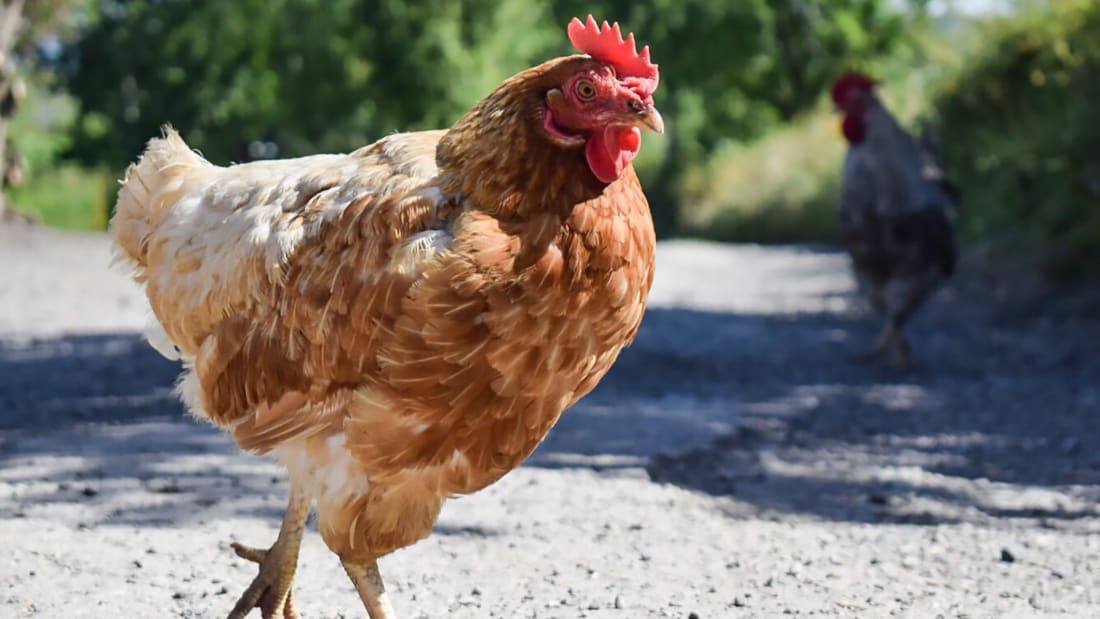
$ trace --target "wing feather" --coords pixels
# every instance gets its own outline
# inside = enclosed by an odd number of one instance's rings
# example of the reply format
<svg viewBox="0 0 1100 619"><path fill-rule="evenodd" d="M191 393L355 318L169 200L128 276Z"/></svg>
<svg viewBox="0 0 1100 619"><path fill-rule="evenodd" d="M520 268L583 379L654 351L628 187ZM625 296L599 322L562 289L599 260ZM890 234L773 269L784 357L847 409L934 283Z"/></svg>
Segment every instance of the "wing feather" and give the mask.
<svg viewBox="0 0 1100 619"><path fill-rule="evenodd" d="M145 239L148 249L142 265L150 302L169 339L178 346L198 374L203 412L217 424L240 424L239 441L262 448L299 432L322 412L333 410L323 400L373 369L378 330L392 328L385 317L396 316L402 296L419 274L419 268L449 244L449 236L438 228L441 193L433 186L435 147L441 131L393 135L354 153L257 162L226 167L203 165L178 196L151 224ZM276 406L290 394L304 394L299 407ZM259 409L267 412L242 424L241 419Z"/></svg>

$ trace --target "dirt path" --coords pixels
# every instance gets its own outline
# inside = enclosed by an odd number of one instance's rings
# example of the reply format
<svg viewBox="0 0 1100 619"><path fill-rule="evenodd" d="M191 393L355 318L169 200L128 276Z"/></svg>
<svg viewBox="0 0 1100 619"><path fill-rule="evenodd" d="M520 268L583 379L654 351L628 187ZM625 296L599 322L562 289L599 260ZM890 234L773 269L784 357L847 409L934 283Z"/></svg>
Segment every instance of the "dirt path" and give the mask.
<svg viewBox="0 0 1100 619"><path fill-rule="evenodd" d="M913 327L919 369L908 376L851 364L844 358L872 338L876 326L850 309L850 286L843 259L834 252L676 242L661 245L653 305L637 341L595 393L571 411L530 462L485 492L448 503L434 537L382 561L397 606L405 618L730 618L799 615L851 617L1094 617L1100 610L1100 324L1073 304L1038 304L1013 312L993 311L969 290L944 292ZM104 237L0 229L0 259L7 283L0 290L0 556L0 617L222 617L254 572L227 550L229 540L266 545L276 532L287 486L274 463L241 454L218 431L183 420L169 389L177 369L140 340L146 306L134 286L104 269L109 255ZM304 543L296 593L305 617L358 617L363 613L337 562L313 532Z"/></svg>

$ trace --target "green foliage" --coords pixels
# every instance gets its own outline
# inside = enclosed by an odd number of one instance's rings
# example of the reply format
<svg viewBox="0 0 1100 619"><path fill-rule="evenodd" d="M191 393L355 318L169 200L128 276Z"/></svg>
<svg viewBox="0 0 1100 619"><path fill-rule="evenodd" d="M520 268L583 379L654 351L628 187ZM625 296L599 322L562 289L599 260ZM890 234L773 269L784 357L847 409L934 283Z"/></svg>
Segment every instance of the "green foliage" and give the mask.
<svg viewBox="0 0 1100 619"><path fill-rule="evenodd" d="M9 125L9 135L18 148L19 153L26 159L30 174L49 169L71 144L70 128L76 116L75 103L67 96L51 93L49 80L41 75L36 75L27 81L27 99Z"/></svg>
<svg viewBox="0 0 1100 619"><path fill-rule="evenodd" d="M639 167L659 211L657 220L673 225L683 171L702 162L723 143L759 137L814 104L830 80L849 65L888 53L903 37L903 21L887 0L689 0L532 2L528 0L181 0L91 0L93 20L68 55L69 87L82 106L71 155L83 162L120 166L134 157L165 121L173 124L215 161L243 160L248 143L259 140L278 142L281 156L351 149L391 131L447 126L507 76L549 58L571 52L562 26L574 15L592 14L618 20L652 48L663 75L656 101L668 120L666 140L649 140Z"/></svg>
<svg viewBox="0 0 1100 619"><path fill-rule="evenodd" d="M484 0L402 2L398 0L179 0L116 2L99 1L99 18L73 49L69 89L80 99L84 113L73 154L85 162L105 160L116 166L132 159L165 122L172 123L215 161L241 160L252 140L275 140L282 148L281 157L323 150L348 150L392 131L446 126L506 76L558 51L560 35L552 37L542 10L519 2L497 3Z"/></svg>
<svg viewBox="0 0 1100 619"><path fill-rule="evenodd" d="M1017 251L1036 251L1040 260L1055 275L1100 269L1100 103L1100 6L1090 0L1072 0L1024 19L991 23L987 32L990 42L984 52L944 88L934 104L939 113L947 164L959 181L963 194L963 213L970 236L982 239L995 239L1010 244Z"/></svg>
<svg viewBox="0 0 1100 619"><path fill-rule="evenodd" d="M104 230L107 226L110 203L114 198L115 175L99 169L87 169L70 164L38 171L27 184L9 190L9 196L16 210L36 215L46 224L60 228L82 230Z"/></svg>
<svg viewBox="0 0 1100 619"><path fill-rule="evenodd" d="M836 242L835 213L839 191L840 175L846 148L839 126L840 118L826 96L816 108L755 142L722 144L702 165L688 168L683 188L683 230L689 234L722 241L777 242ZM882 81L879 94L902 124L913 129L929 114L929 89L946 75L954 75L964 55L955 45L945 49L944 36L931 37L878 65L872 73Z"/></svg>
<svg viewBox="0 0 1100 619"><path fill-rule="evenodd" d="M599 2L555 2L559 22L574 14L614 15L651 45L662 72L662 86L655 99L666 117L667 141L663 162L654 177L642 177L652 201L659 233L687 232L682 217L690 206L685 179L690 172L714 167L704 165L715 152L741 142L758 140L815 105L834 78L849 67L873 65L873 59L885 58L906 40L905 18L885 0L654 0L646 3L606 0ZM764 220L773 215L761 213Z"/></svg>
<svg viewBox="0 0 1100 619"><path fill-rule="evenodd" d="M641 35L642 42L649 43L662 70L662 89L657 96L658 103L678 123L685 154L706 154L725 141L757 138L815 104L833 79L847 67L889 54L903 38L903 14L888 8L891 3L877 0L657 0L646 2L610 1L555 3L556 17L563 22L572 14L614 15Z"/></svg>
<svg viewBox="0 0 1100 619"><path fill-rule="evenodd" d="M115 175L99 169L85 169L72 164L57 166L58 158L70 145L70 128L76 114L75 103L68 97L50 92L48 74L33 74L28 81L27 99L9 125L9 136L26 163L23 183L6 189L7 198L16 210L38 216L48 225L72 229L106 229L109 204L113 197Z"/></svg>
<svg viewBox="0 0 1100 619"><path fill-rule="evenodd" d="M835 239L835 206L845 145L838 132L838 121L832 110L824 109L771 134L767 138L748 145L727 145L721 148L701 167L691 169L685 176L683 227L688 234L723 241L777 242L828 242Z"/></svg>

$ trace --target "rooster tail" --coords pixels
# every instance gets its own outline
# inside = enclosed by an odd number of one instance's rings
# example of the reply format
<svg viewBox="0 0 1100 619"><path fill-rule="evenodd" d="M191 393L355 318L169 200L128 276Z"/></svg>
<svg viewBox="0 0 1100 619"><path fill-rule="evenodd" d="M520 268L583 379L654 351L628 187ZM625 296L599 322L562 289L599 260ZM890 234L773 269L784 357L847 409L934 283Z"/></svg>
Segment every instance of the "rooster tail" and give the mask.
<svg viewBox="0 0 1100 619"><path fill-rule="evenodd" d="M188 189L214 167L186 144L177 131L166 125L162 137L151 139L137 163L130 165L121 184L111 224L111 232L116 244L116 261L129 263L136 269L136 278L142 280L147 262L148 242L157 225Z"/></svg>

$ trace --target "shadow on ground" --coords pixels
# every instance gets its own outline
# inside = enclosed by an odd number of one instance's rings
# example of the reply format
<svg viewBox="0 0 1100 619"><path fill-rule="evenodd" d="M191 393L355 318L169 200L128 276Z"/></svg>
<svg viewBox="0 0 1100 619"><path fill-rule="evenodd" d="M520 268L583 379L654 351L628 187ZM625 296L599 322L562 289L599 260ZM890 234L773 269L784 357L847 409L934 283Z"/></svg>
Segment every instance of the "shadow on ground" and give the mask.
<svg viewBox="0 0 1100 619"><path fill-rule="evenodd" d="M656 385L681 385L732 410L736 429L683 450L656 454L646 465L651 479L733 499L728 510L735 518L790 513L831 520L926 524L1028 517L1056 527L1058 521L1100 517L1100 352L1092 342L1100 341L1100 324L1077 317L1054 320L1040 316L1004 329L952 302L941 300L911 329L920 365L907 375L850 363L845 357L874 337L875 323L829 314L755 317L658 309L648 318L636 349L625 355L587 405L629 399L632 393L658 397ZM626 433L638 422L621 406L619 418L601 421ZM707 342L702 346L675 346L676 341ZM660 431L674 436L675 427Z"/></svg>
<svg viewBox="0 0 1100 619"><path fill-rule="evenodd" d="M646 468L652 480L724 497L734 518L789 513L831 520L925 524L1003 518L1037 518L1050 521L1095 517L1100 479L1100 356L1089 342L1100 341L1096 323L1032 321L1009 328L994 326L941 300L913 329L919 367L908 376L850 363L844 357L873 338L876 324L842 314L755 315L658 308L649 312L638 339L595 392L567 414L529 464L538 467ZM32 479L1 478L9 484L30 484L31 490L0 511L19 517L23 505L104 500L106 493L142 490L170 498L112 516L119 521L168 526L180 518L179 501L202 507L232 495L243 510L278 516L271 497L285 493L285 484L273 465L255 466L214 430L186 420L170 389L179 365L162 359L135 333L0 342L0 471L17 461ZM70 463L38 478L30 461L50 459ZM118 425L87 442L85 421Z"/></svg>
<svg viewBox="0 0 1100 619"><path fill-rule="evenodd" d="M137 333L105 333L18 340L0 339L0 432L14 429L47 430L87 421L119 422L161 415L180 416L182 407L171 391L180 365L163 358Z"/></svg>

